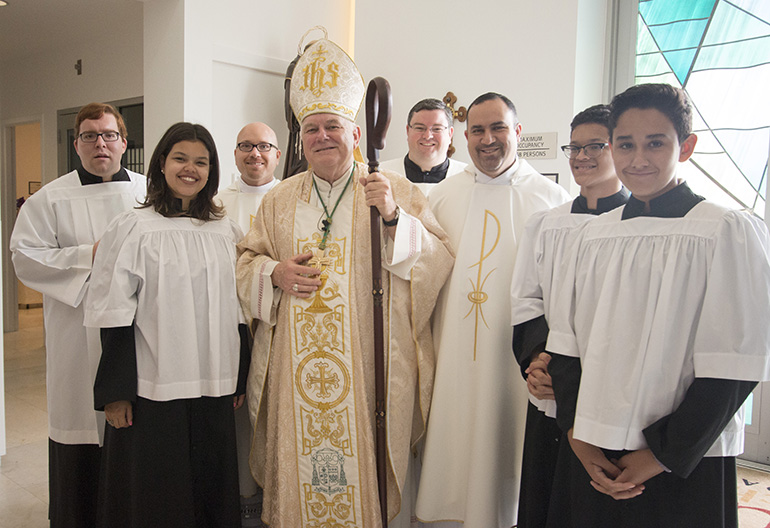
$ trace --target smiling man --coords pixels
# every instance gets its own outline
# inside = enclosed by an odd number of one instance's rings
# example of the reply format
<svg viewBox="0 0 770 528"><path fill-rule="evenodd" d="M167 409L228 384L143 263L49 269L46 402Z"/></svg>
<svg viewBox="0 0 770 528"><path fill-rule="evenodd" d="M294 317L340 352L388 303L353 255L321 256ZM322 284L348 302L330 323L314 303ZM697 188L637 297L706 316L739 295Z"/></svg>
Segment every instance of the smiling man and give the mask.
<svg viewBox="0 0 770 528"><path fill-rule="evenodd" d="M95 526L97 486L104 426L104 413L94 411L93 384L101 349L99 330L83 327L83 308L88 290L92 261L99 240L113 217L145 200L146 182L144 176L128 171L121 166L121 158L127 147L126 128L121 116L112 105L92 103L83 107L76 117L74 145L81 162L81 167L49 183L27 200L19 212L10 243L13 263L18 277L27 286L43 293L43 305L46 335L46 360L49 427L49 487L51 528Z"/></svg>
<svg viewBox="0 0 770 528"><path fill-rule="evenodd" d="M522 236L525 222L533 213L559 205L570 198L566 191L534 170L528 163L517 156L517 147L522 128L512 102L502 94L488 93L477 98L469 107L466 136L473 166L437 185L429 196L432 209L457 251L457 260L450 279L443 288L434 320L433 330L437 351L436 377L417 505L417 515L423 521L434 522L437 527L469 526L491 528L509 528L516 524L518 486L527 404L527 388L517 379L519 370L510 348L512 334L510 298L511 279L517 252L517 242Z"/></svg>
<svg viewBox="0 0 770 528"><path fill-rule="evenodd" d="M462 171L467 164L448 158L448 150L454 133L452 111L441 100L431 98L420 101L412 107L408 115L406 130L409 151L403 159L388 160L381 165L381 169L394 171L403 174L427 195L435 184Z"/></svg>
<svg viewBox="0 0 770 528"><path fill-rule="evenodd" d="M239 225L244 233L248 233L255 218L264 195L279 183L274 174L281 156L275 132L266 123L254 122L243 127L237 137L234 155L239 178L226 188L218 192L216 196L225 209L225 213ZM252 433L246 406L242 406L235 412L242 525L244 527L257 527L262 526L260 521L262 496L261 491L251 475L248 464L248 456L251 445Z"/></svg>
<svg viewBox="0 0 770 528"><path fill-rule="evenodd" d="M364 95L363 79L350 58L335 43L321 38L306 49L295 69L316 74L292 77L290 101L300 127L303 150L311 168L277 185L263 200L253 228L239 245L238 290L247 320L258 319L249 378L248 404L255 432L251 458L252 474L264 487L263 520L270 526L302 527L323 526L380 526L375 457L373 343L370 212L372 206L379 210L382 248L383 306L386 327L388 446L388 514L393 528L410 526L412 499L409 494L412 444L422 436L430 403L434 363L429 321L438 294L454 260L445 235L430 211L426 199L404 178L389 172L369 174L366 166L353 160L362 133L354 121Z"/></svg>
<svg viewBox="0 0 770 528"><path fill-rule="evenodd" d="M240 174L238 179L217 194L217 197L225 208L226 214L239 224L244 233L248 232L254 219L261 200L267 192L280 182L273 176L281 156L281 152L277 146L278 141L275 133L266 123L254 122L245 126L238 134L234 151L236 166Z"/></svg>

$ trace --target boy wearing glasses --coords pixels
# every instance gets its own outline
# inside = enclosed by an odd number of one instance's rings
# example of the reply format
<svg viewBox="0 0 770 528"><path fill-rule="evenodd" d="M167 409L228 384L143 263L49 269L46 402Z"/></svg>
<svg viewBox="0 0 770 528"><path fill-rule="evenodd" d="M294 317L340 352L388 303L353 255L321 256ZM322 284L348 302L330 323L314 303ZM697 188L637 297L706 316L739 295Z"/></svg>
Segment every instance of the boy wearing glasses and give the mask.
<svg viewBox="0 0 770 528"><path fill-rule="evenodd" d="M549 366L558 406L557 421L570 440L562 446L548 520L549 526L632 527L668 526L737 527L736 458L743 450L743 403L758 381L770 380L770 254L770 236L764 222L746 212L730 210L695 195L677 173L677 166L692 156L697 139L691 131L692 109L684 91L663 83L634 86L612 99L610 121L611 145L616 172L632 195L626 205L584 224L560 272L563 280L552 314L547 350L553 355Z"/></svg>
<svg viewBox="0 0 770 528"><path fill-rule="evenodd" d="M524 528L541 527L545 525L561 434L555 420L556 408L548 365L551 356L545 352L551 301L556 292L552 287L568 246L569 235L586 220L625 204L629 193L623 188L616 174L609 148L609 106L595 105L577 114L571 122L570 144L561 147L569 160L573 177L580 187L580 195L574 200L550 210L535 213L527 223L512 280L512 300L513 350L530 392L523 454L518 516L518 526Z"/></svg>
<svg viewBox="0 0 770 528"><path fill-rule="evenodd" d="M259 122L255 122L247 125L239 132L234 153L236 165L240 174L239 178L226 188L218 192L216 196L225 208L226 214L240 226L244 233L248 233L262 199L267 192L280 182L273 176L281 156L281 152L277 146L277 138L275 132L266 124Z"/></svg>
<svg viewBox="0 0 770 528"><path fill-rule="evenodd" d="M146 178L121 167L121 158L127 147L126 128L122 117L112 105L92 103L83 107L76 116L74 145L82 166L46 185L27 200L19 212L10 243L13 263L18 277L25 285L42 293L46 340L47 393L49 424L49 516L52 528L70 527L79 528L95 526L96 499L105 414L94 411L93 386L101 348L99 331L83 327L83 308L88 289L92 260L103 232L114 217L143 201L146 190Z"/></svg>
<svg viewBox="0 0 770 528"><path fill-rule="evenodd" d="M448 158L448 151L454 133L452 111L439 99L428 98L420 101L413 106L408 115L406 131L409 150L405 157L386 161L381 165L381 169L394 171L404 175L421 189L426 196L434 185L451 176L463 171L467 164Z"/></svg>

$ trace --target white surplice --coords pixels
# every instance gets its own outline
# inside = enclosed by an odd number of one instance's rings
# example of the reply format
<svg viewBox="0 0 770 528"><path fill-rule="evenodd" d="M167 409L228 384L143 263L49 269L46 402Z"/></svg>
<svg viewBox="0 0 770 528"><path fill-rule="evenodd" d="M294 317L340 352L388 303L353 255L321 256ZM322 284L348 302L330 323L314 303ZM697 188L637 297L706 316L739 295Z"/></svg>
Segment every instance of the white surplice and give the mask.
<svg viewBox="0 0 770 528"><path fill-rule="evenodd" d="M554 281L569 245L570 235L578 225L595 217L589 214L575 214L571 212L574 203L570 201L550 210L536 213L526 222L525 235L522 239L516 266L513 275L511 295L511 323L513 327L541 316L549 320L550 308L555 296ZM542 400L529 393L529 401L549 417L556 418L556 400Z"/></svg>
<svg viewBox="0 0 770 528"><path fill-rule="evenodd" d="M236 222L244 233L248 233L255 218L260 204L265 194L280 182L274 178L269 182L260 186L255 186L247 185L240 177L227 187L219 191L214 198L224 206L227 216Z"/></svg>
<svg viewBox="0 0 770 528"><path fill-rule="evenodd" d="M14 266L18 277L25 285L42 293L46 338L46 357L49 436L53 441L64 444L101 444L104 426L103 413L94 411L93 384L101 352L99 329L88 329L83 326L83 305L88 289L91 270L93 244L99 240L112 219L142 201L146 191L145 176L127 171L131 181L116 181L87 185L81 184L77 171L73 171L46 185L27 200L20 210L10 242Z"/></svg>
<svg viewBox="0 0 770 528"><path fill-rule="evenodd" d="M438 184L429 196L434 213L456 249L457 257L451 277L443 289L435 312L433 329L437 358L436 374L417 502L417 517L424 522L444 521L432 526L463 526L467 528L509 528L515 524L528 392L511 349L512 334L510 300L511 279L519 240L526 221L533 213L559 205L570 199L566 191L538 173L525 160L518 160L510 169L493 180L470 166L461 173Z"/></svg>
<svg viewBox="0 0 770 528"><path fill-rule="evenodd" d="M187 217L164 217L150 207L126 212L112 222L104 236L95 260L89 298L85 308L85 325L99 329L135 325L137 377L137 396L154 401L224 396L235 393L238 375L240 339L237 325L244 320L237 298L235 279L236 243L243 237L240 228L228 217L204 222Z"/></svg>
<svg viewBox="0 0 770 528"><path fill-rule="evenodd" d="M553 307L547 350L581 359L582 374L574 427L574 437L603 448L636 450L648 447L642 430L678 408L695 377L755 381L770 380L770 326L770 235L760 219L704 201L692 208L683 218L639 217L621 221L622 207L585 224L560 272L564 282ZM705 456L736 456L743 451L743 411L737 413Z"/></svg>

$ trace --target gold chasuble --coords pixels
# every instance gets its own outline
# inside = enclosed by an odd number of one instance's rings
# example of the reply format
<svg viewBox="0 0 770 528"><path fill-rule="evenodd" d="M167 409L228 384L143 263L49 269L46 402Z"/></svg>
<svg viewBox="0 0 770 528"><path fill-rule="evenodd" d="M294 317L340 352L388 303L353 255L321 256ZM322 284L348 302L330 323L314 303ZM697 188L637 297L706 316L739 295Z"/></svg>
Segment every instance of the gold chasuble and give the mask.
<svg viewBox="0 0 770 528"><path fill-rule="evenodd" d="M380 527L375 460L374 379L369 209L358 179L367 169L359 164L346 191L344 177L332 184L315 179L329 210L340 199L324 249L320 248L324 213L313 185L311 171L282 182L264 198L252 230L239 246L238 290L247 318L258 319L248 385L248 403L255 431L250 459L253 475L264 489L263 519L272 527ZM404 179L389 173L395 199L402 210L395 241L389 239L383 251L388 447L388 502L390 519L400 512L411 445L423 435L432 390L434 359L429 320L439 291L450 271L454 259L445 236L431 214L420 191ZM320 269L322 285L308 300L291 296L272 286L270 275L278 262L309 251L315 256L305 264Z"/></svg>

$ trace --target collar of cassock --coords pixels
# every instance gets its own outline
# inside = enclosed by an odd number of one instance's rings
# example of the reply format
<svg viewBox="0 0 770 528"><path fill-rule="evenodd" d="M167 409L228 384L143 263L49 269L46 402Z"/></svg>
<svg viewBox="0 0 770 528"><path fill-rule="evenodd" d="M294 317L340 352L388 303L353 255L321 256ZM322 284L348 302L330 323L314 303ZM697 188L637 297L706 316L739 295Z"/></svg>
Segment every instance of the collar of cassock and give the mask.
<svg viewBox="0 0 770 528"><path fill-rule="evenodd" d="M630 219L641 216L665 218L679 218L683 217L696 205L705 199L704 197L694 194L687 184L684 182L660 196L650 200L650 212L645 212L645 203L635 198L631 195L622 213L622 220Z"/></svg>
<svg viewBox="0 0 770 528"><path fill-rule="evenodd" d="M475 177L475 182L480 184L501 185L511 185L516 174L521 165L521 159L517 156L513 164L505 171L496 177L494 178L486 175L473 165L473 169Z"/></svg>
<svg viewBox="0 0 770 528"><path fill-rule="evenodd" d="M443 163L433 167L428 171L424 171L416 163L411 160L407 154L404 159L404 164L406 175L408 180L414 183L438 183L445 178L449 165L449 158L446 158Z"/></svg>
<svg viewBox="0 0 770 528"><path fill-rule="evenodd" d="M264 184L257 186L250 185L244 182L242 178L238 177L237 183L239 191L245 194L264 194L268 192L278 181L274 178Z"/></svg>
<svg viewBox="0 0 770 528"><path fill-rule="evenodd" d="M620 191L612 195L597 199L597 209L588 209L587 200L583 195L579 195L573 202L571 209L571 214L585 214L598 215L612 210L626 203L629 199L629 193L623 186Z"/></svg>
<svg viewBox="0 0 770 528"><path fill-rule="evenodd" d="M104 183L103 178L92 174L81 167L77 167L77 172L82 186L94 184ZM119 171L112 176L112 181L130 181L130 178L125 168L121 167Z"/></svg>

